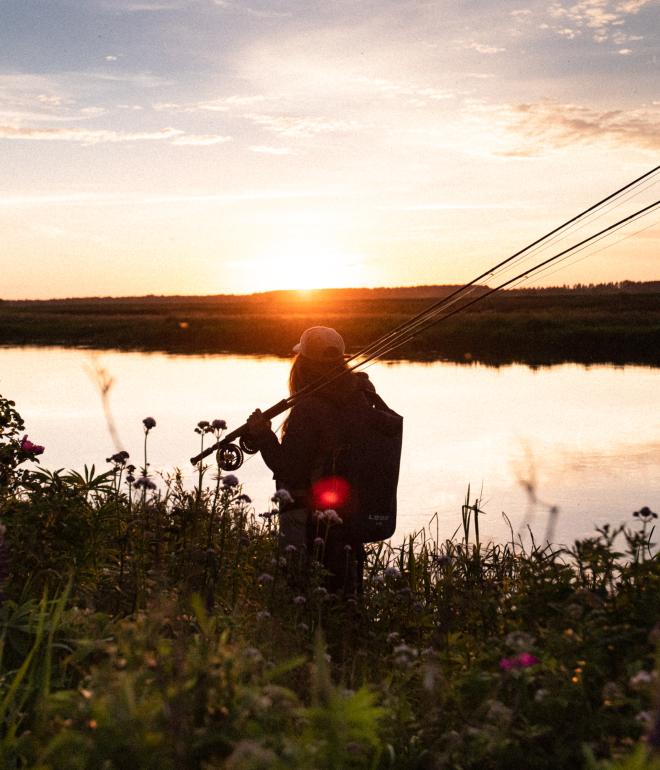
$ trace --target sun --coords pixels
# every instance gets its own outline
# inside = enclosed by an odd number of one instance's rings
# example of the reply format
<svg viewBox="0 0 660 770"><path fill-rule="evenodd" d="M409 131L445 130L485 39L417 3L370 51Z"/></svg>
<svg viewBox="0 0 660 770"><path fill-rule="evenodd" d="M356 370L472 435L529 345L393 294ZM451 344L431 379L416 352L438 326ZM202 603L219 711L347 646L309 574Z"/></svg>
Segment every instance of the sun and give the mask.
<svg viewBox="0 0 660 770"><path fill-rule="evenodd" d="M279 244L250 262L252 291L265 291L277 289L292 289L302 291L323 288L341 288L365 285L364 259L360 256L343 250L335 245L325 245L307 239L294 240Z"/></svg>

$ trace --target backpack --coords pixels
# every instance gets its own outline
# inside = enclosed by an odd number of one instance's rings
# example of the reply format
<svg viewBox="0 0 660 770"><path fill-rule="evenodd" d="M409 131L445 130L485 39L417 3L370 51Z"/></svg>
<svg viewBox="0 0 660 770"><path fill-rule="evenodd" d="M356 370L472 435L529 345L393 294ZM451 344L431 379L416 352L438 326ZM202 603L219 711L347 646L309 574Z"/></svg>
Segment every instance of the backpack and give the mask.
<svg viewBox="0 0 660 770"><path fill-rule="evenodd" d="M396 530L397 504L396 498L401 456L403 418L391 409L375 392L363 391L364 398L342 405L336 428L336 442L325 464L325 475L313 486L317 493L321 489L321 495L315 494L317 507L335 508L347 527L351 540L364 543L379 541L391 537ZM324 500L332 504L324 504Z"/></svg>

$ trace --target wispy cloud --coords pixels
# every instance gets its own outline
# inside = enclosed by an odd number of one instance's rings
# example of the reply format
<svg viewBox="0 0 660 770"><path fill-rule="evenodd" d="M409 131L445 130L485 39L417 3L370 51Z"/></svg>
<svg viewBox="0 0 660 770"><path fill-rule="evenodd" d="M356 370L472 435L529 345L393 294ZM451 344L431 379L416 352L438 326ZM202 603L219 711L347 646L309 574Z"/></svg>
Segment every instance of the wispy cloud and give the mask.
<svg viewBox="0 0 660 770"><path fill-rule="evenodd" d="M88 145L107 143L158 141L169 141L173 144L180 145L204 146L228 142L232 137L218 135L201 135L187 134L182 130L170 127L163 128L155 131L119 131L103 129L98 130L74 127L22 127L0 125L0 139L15 140L76 142Z"/></svg>
<svg viewBox="0 0 660 770"><path fill-rule="evenodd" d="M506 155L527 156L537 154L550 147L566 147L579 143L605 143L652 150L660 150L660 109L650 108L626 111L622 110L600 111L590 107L547 100L536 103L519 104L509 109L509 129L524 139L524 145L499 153Z"/></svg>
<svg viewBox="0 0 660 770"><path fill-rule="evenodd" d="M309 138L320 134L359 131L363 126L358 121L327 118L322 116L296 116L282 115L250 114L245 116L255 124L277 134L293 138Z"/></svg>
<svg viewBox="0 0 660 770"><path fill-rule="evenodd" d="M490 45L478 42L472 42L462 47L473 50L481 54L490 55L504 52L506 49L502 47Z"/></svg>
<svg viewBox="0 0 660 770"><path fill-rule="evenodd" d="M651 4L654 0L580 0L575 3L570 1L566 3L556 2L549 6L549 15L553 22L552 29L558 34L571 39L588 33L596 42L604 42L612 38L619 45L629 40L628 36L619 28L626 23L627 17L637 14L646 6ZM633 39L640 39L636 35Z"/></svg>
<svg viewBox="0 0 660 770"><path fill-rule="evenodd" d="M290 156L296 154L290 147L280 147L261 145L254 145L249 148L252 152L280 156Z"/></svg>
<svg viewBox="0 0 660 770"><path fill-rule="evenodd" d="M181 146L207 146L226 143L232 140L232 137L228 136L211 134L201 135L196 135L191 134L180 136L174 139L172 143Z"/></svg>
<svg viewBox="0 0 660 770"><path fill-rule="evenodd" d="M0 197L0 208L20 208L46 206L45 207L78 205L83 206L154 206L171 204L182 205L210 204L228 206L258 201L269 202L292 200L334 198L344 198L349 195L359 195L358 191L337 187L281 190L256 190L224 194L212 193L176 193L148 194L127 192L123 193L91 193L85 192L21 195L7 195Z"/></svg>

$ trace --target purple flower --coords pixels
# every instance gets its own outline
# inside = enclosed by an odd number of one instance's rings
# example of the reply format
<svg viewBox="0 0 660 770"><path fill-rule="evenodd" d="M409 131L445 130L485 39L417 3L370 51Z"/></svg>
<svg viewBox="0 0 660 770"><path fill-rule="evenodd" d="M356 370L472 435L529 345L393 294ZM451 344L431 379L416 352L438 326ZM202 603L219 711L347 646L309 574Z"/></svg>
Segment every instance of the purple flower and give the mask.
<svg viewBox="0 0 660 770"><path fill-rule="evenodd" d="M295 597L294 596L293 602L295 605L300 606L304 605L306 603L306 599L303 595L299 595Z"/></svg>
<svg viewBox="0 0 660 770"><path fill-rule="evenodd" d="M284 504L288 504L293 503L293 498L287 489L282 488L277 490L271 499L273 503Z"/></svg>
<svg viewBox="0 0 660 770"><path fill-rule="evenodd" d="M269 584L267 583L272 583L274 579L273 576L268 573L264 573L259 576L259 577L257 582L262 585Z"/></svg>
<svg viewBox="0 0 660 770"><path fill-rule="evenodd" d="M20 444L20 448L22 451L35 456L42 454L45 450L45 446L38 445L31 442L26 433L21 440Z"/></svg>
<svg viewBox="0 0 660 770"><path fill-rule="evenodd" d="M146 476L141 476L135 483L135 488L142 488L151 490L155 490L157 487L155 483L151 479Z"/></svg>
<svg viewBox="0 0 660 770"><path fill-rule="evenodd" d="M144 426L146 431L148 431L152 429L156 426L156 420L152 417L147 417L143 419L143 424Z"/></svg>

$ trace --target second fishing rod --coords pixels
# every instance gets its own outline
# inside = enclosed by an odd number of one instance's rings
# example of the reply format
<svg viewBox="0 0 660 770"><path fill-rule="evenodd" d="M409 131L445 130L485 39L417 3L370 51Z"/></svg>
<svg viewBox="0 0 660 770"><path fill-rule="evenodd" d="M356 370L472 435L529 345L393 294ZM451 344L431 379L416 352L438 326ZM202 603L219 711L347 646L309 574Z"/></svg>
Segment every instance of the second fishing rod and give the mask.
<svg viewBox="0 0 660 770"><path fill-rule="evenodd" d="M471 301L448 313L441 315L436 305L440 306L444 303L438 303L412 319L413 323L402 324L398 334L384 335L365 349L366 353L359 353L349 359L347 364L361 355L361 359L351 366L345 367L335 374L331 374L309 388L304 389L278 402L263 412L263 416L268 420L286 411L298 401L311 395L340 377L348 371L353 371L405 344L431 326L464 310L496 292L529 276L556 261L565 259L569 254L643 216L660 207L660 200L658 200L550 257L539 262L492 289L488 289ZM232 431L213 445L191 458L191 463L195 465L214 452L218 452L218 464L224 470L235 470L242 464L244 451L250 454L256 451L250 446L246 423ZM491 274L503 264L513 259L512 256L483 275ZM239 438L239 447L231 443Z"/></svg>

